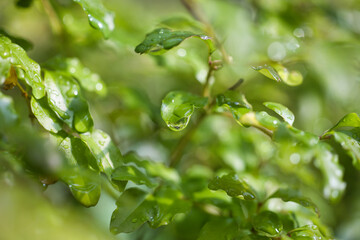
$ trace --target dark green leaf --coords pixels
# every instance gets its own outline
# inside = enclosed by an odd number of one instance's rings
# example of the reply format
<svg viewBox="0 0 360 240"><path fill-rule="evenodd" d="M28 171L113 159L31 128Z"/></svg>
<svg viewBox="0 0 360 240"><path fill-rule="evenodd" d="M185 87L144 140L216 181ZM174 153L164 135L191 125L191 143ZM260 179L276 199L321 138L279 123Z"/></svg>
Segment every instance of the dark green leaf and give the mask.
<svg viewBox="0 0 360 240"><path fill-rule="evenodd" d="M107 38L109 37L111 32L113 31L115 27L114 20L114 14L110 11L106 9L101 0L74 0L72 1L76 2L81 5L84 10L88 15L88 19L91 26L96 29L101 31L104 37Z"/></svg>
<svg viewBox="0 0 360 240"><path fill-rule="evenodd" d="M283 226L281 221L277 214L273 212L269 211L263 211L254 217L252 223L254 228L259 234L260 235L268 237L279 237L283 229Z"/></svg>
<svg viewBox="0 0 360 240"><path fill-rule="evenodd" d="M289 70L283 66L279 64L275 64L272 66L265 64L266 65L255 67L252 68L265 76L278 82L283 82L287 84L287 85L294 86L300 85L303 81L303 77L301 73L297 71L290 71L289 73Z"/></svg>
<svg viewBox="0 0 360 240"><path fill-rule="evenodd" d="M19 45L12 43L10 39L4 36L0 36L0 56L5 60L9 61L13 66L17 67L18 73L18 78L24 80L28 85L32 87L32 92L35 98L40 99L45 95L45 88L41 78L40 70L40 66L36 62L29 58L24 50Z"/></svg>
<svg viewBox="0 0 360 240"><path fill-rule="evenodd" d="M62 123L61 121L49 106L48 103L45 98L39 99L38 100L33 97L31 99L31 109L34 115L42 126L47 130L51 132L56 133L62 129Z"/></svg>
<svg viewBox="0 0 360 240"><path fill-rule="evenodd" d="M272 102L265 102L264 105L268 108L274 111L282 117L288 124L292 125L295 119L294 114L286 107L281 104Z"/></svg>
<svg viewBox="0 0 360 240"><path fill-rule="evenodd" d="M239 177L235 174L230 174L220 177L216 177L215 179L211 180L208 186L210 190L219 190L219 189L223 190L231 197L238 197L247 200L252 200L256 199L255 194L248 184L243 180L238 178Z"/></svg>
<svg viewBox="0 0 360 240"><path fill-rule="evenodd" d="M210 55L215 49L210 37L202 35L195 34L191 32L185 31L174 31L170 29L166 28L159 28L146 35L145 39L135 48L135 52L141 54L146 53L157 54L161 54L180 44L181 42L190 37L197 37L205 41L209 48Z"/></svg>
<svg viewBox="0 0 360 240"><path fill-rule="evenodd" d="M360 169L360 145L359 141L358 141L346 134L342 132L338 132L336 131L332 133L335 139L348 154L353 160L353 162L354 166Z"/></svg>
<svg viewBox="0 0 360 240"><path fill-rule="evenodd" d="M181 91L175 91L167 94L165 98L163 99L161 107L161 115L163 119L166 123L169 128L174 131L180 131L184 129L187 125L193 113L196 108L203 108L207 104L208 100L207 98L194 95L190 93Z"/></svg>
<svg viewBox="0 0 360 240"><path fill-rule="evenodd" d="M33 0L17 0L16 3L16 5L17 7L26 8L30 7L33 2Z"/></svg>
<svg viewBox="0 0 360 240"><path fill-rule="evenodd" d="M111 180L111 176L115 168L121 165L122 161L122 156L119 150L108 135L102 131L97 129L95 129L90 132L80 134L81 139L85 142L88 147L97 161L97 164L101 172L104 172Z"/></svg>
<svg viewBox="0 0 360 240"><path fill-rule="evenodd" d="M77 83L71 78L56 72L45 71L45 84L49 105L52 110L59 116L59 118L69 125L69 126L75 128L79 132L86 132L90 130L93 125L93 121L88 108L87 102L82 98L80 93L80 89Z"/></svg>
<svg viewBox="0 0 360 240"><path fill-rule="evenodd" d="M57 57L47 62L46 67L49 67L54 70L60 70L65 72L71 75L78 80L82 88L90 92L94 92L102 96L106 95L107 91L105 83L103 82L98 74L92 72L87 68L76 58L65 58Z"/></svg>
<svg viewBox="0 0 360 240"><path fill-rule="evenodd" d="M137 168L138 167L132 166L121 166L117 168L116 168L112 175L112 179L118 180L121 181L129 181L127 180L134 182L135 184L142 185L144 184L150 188L156 186L156 185L153 180L152 182L150 177L146 175Z"/></svg>
<svg viewBox="0 0 360 240"><path fill-rule="evenodd" d="M18 120L18 116L16 112L14 107L13 100L11 97L4 95L1 91L0 93L0 128L4 130L5 130L6 127L10 127L15 125L16 124Z"/></svg>
<svg viewBox="0 0 360 240"><path fill-rule="evenodd" d="M160 191L156 196L152 195L147 195L142 191L137 189L135 190L127 189L117 202L117 209L113 212L110 228L113 233L130 232L134 231L147 221L152 228L156 228L168 224L176 214L186 212L190 209L191 205L188 201L182 200L182 196L180 192L167 188Z"/></svg>
<svg viewBox="0 0 360 240"><path fill-rule="evenodd" d="M303 197L299 190L292 189L279 189L273 194L268 198L279 198L286 202L291 201L299 204L306 208L310 209L312 211L317 215L319 216L319 211L317 207L309 198Z"/></svg>
<svg viewBox="0 0 360 240"><path fill-rule="evenodd" d="M238 239L239 231L237 224L231 219L222 218L214 220L213 220L206 223L202 229L199 235L198 240L210 240L231 239Z"/></svg>

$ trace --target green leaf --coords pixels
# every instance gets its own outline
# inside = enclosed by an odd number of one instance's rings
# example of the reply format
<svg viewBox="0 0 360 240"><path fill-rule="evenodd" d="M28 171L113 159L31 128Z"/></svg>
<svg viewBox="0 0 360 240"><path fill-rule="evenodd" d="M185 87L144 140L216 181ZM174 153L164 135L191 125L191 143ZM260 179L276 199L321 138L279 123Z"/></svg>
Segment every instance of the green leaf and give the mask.
<svg viewBox="0 0 360 240"><path fill-rule="evenodd" d="M162 102L161 109L161 115L163 119L166 123L169 128L174 131L180 131L184 129L188 124L190 119L196 108L202 108L208 103L208 99L204 97L197 96L187 92L179 91L174 91L169 93L168 93Z"/></svg>
<svg viewBox="0 0 360 240"><path fill-rule="evenodd" d="M18 116L15 110L13 100L11 97L4 95L1 91L0 93L0 127L5 130L6 127L10 127L15 125L16 124L18 120Z"/></svg>
<svg viewBox="0 0 360 240"><path fill-rule="evenodd" d="M33 44L25 39L13 36L9 34L3 29L0 28L0 35L3 35L10 39L11 41L12 42L20 46L26 51L31 50L33 48ZM26 1L28 0L24 0Z"/></svg>
<svg viewBox="0 0 360 240"><path fill-rule="evenodd" d="M291 239L298 240L319 240L326 239L321 233L316 225L307 225L302 227L294 229L293 230L289 232L289 237L290 235Z"/></svg>
<svg viewBox="0 0 360 240"><path fill-rule="evenodd" d="M276 213L269 211L262 211L252 219L252 224L254 228L259 234L260 235L268 237L279 237L283 229L283 225L280 219Z"/></svg>
<svg viewBox="0 0 360 240"><path fill-rule="evenodd" d="M328 132L341 128L348 127L352 128L356 127L360 127L360 120L359 116L355 113L350 113L345 116L333 127L326 132Z"/></svg>
<svg viewBox="0 0 360 240"><path fill-rule="evenodd" d="M353 165L359 169L360 171L360 145L359 141L356 140L345 133L335 131L332 133L335 139L347 153L353 160Z"/></svg>
<svg viewBox="0 0 360 240"><path fill-rule="evenodd" d="M320 216L318 207L312 202L309 198L303 197L299 190L291 189L285 189L281 188L283 189L278 189L275 193L270 196L269 198L279 198L286 202L291 201L299 204L315 213L318 217Z"/></svg>
<svg viewBox="0 0 360 240"><path fill-rule="evenodd" d="M16 3L16 5L17 7L26 8L30 7L33 2L33 0L17 0Z"/></svg>
<svg viewBox="0 0 360 240"><path fill-rule="evenodd" d="M133 232L146 222L149 222L150 227L155 228L168 224L176 214L187 212L191 206L190 202L181 199L182 197L181 193L175 190L166 188L161 190L155 195L146 195L146 193L138 189L128 189L121 195L117 202L117 208L113 213L111 220L110 227L111 232L115 234L125 232Z"/></svg>
<svg viewBox="0 0 360 240"><path fill-rule="evenodd" d="M98 74L92 72L81 63L79 59L75 58L68 58L56 57L46 63L46 67L48 67L54 70L60 70L65 72L77 79L83 89L87 91L96 93L101 96L105 96L107 92L107 89L105 84L102 80Z"/></svg>
<svg viewBox="0 0 360 240"><path fill-rule="evenodd" d="M239 179L237 175L235 174L228 174L221 177L215 177L215 179L211 180L208 186L210 190L219 190L219 189L223 190L231 197L238 197L245 200L253 200L256 198L255 194L249 185L243 180Z"/></svg>
<svg viewBox="0 0 360 240"><path fill-rule="evenodd" d="M0 35L0 57L1 57L9 62L15 67L17 67L21 74L18 74L18 78L24 80L28 85L32 87L32 92L35 98L40 99L45 95L45 88L43 83L41 79L40 66L34 61L27 56L25 50L18 45L11 42L9 38Z"/></svg>
<svg viewBox="0 0 360 240"><path fill-rule="evenodd" d="M45 98L39 99L38 100L33 97L31 99L31 109L34 115L42 126L47 130L51 132L56 133L61 130L62 130L62 122L53 111L49 106L48 102Z"/></svg>
<svg viewBox="0 0 360 240"><path fill-rule="evenodd" d="M108 135L102 131L97 129L95 129L90 132L85 132L87 133L80 134L80 137L86 144L95 158L98 166L101 172L104 172L111 180L111 176L115 168L119 167L122 163L122 156L119 150Z"/></svg>
<svg viewBox="0 0 360 240"><path fill-rule="evenodd" d="M114 30L115 26L114 21L114 13L106 9L101 0L74 0L72 1L76 2L81 5L83 9L88 15L88 19L91 26L96 29L101 31L103 35L106 40L110 35L110 33Z"/></svg>
<svg viewBox="0 0 360 240"><path fill-rule="evenodd" d="M233 219L224 218L220 218L207 222L201 230L200 234L199 235L198 240L202 240L233 239L240 239L236 237L238 237L239 233L238 227L236 223Z"/></svg>
<svg viewBox="0 0 360 240"><path fill-rule="evenodd" d="M264 105L268 108L274 111L282 117L288 124L292 125L295 119L295 117L293 113L286 107L281 104L272 102L265 102Z"/></svg>
<svg viewBox="0 0 360 240"><path fill-rule="evenodd" d="M317 159L316 160L319 167L323 174L325 183L324 192L325 197L335 202L340 199L345 189L346 184L343 180L343 176L344 172L340 164L339 165L338 155L337 155L331 151L331 147L327 144L322 142L318 144L317 154L316 155Z"/></svg>
<svg viewBox="0 0 360 240"><path fill-rule="evenodd" d="M7 77L8 78L10 75L10 70L11 66L10 62L5 60L0 57L0 85L3 85Z"/></svg>
<svg viewBox="0 0 360 240"><path fill-rule="evenodd" d="M303 80L303 77L301 73L297 71L290 71L289 73L289 70L283 66L279 64L275 64L272 66L265 64L266 65L255 67L252 68L265 76L278 82L283 82L290 86L296 86L302 84Z"/></svg>
<svg viewBox="0 0 360 240"><path fill-rule="evenodd" d="M179 45L181 42L190 37L196 37L202 39L208 46L210 55L215 49L210 37L203 35L194 34L194 33L186 31L174 31L170 29L166 28L159 28L149 33L148 33L142 43L135 47L135 52L141 54L146 53L157 54L161 54Z"/></svg>
<svg viewBox="0 0 360 240"><path fill-rule="evenodd" d="M80 93L80 89L77 83L71 78L65 75L55 72L45 71L45 86L47 94L49 106L59 117L62 120L66 123L71 127L76 129L79 132L86 132L90 130L93 126L93 121L89 111L87 102L82 98Z"/></svg>
<svg viewBox="0 0 360 240"><path fill-rule="evenodd" d="M112 175L112 179L123 181L131 181L138 185L143 185L143 184L151 188L157 185L153 181L152 182L150 177L146 175L137 168L138 167L132 166L121 166L117 168L116 168Z"/></svg>

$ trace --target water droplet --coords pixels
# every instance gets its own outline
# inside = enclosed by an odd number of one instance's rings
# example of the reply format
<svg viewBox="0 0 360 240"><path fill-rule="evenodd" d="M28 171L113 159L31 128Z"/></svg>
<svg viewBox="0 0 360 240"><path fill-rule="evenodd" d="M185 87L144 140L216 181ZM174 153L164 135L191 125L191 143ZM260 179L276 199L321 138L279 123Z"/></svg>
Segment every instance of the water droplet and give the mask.
<svg viewBox="0 0 360 240"><path fill-rule="evenodd" d="M105 141L98 141L99 145L104 146L105 145Z"/></svg>
<svg viewBox="0 0 360 240"><path fill-rule="evenodd" d="M97 83L95 87L97 91L99 91L103 89L103 84L99 83Z"/></svg>
<svg viewBox="0 0 360 240"><path fill-rule="evenodd" d="M267 50L268 55L271 60L275 61L279 61L283 60L286 56L286 50L282 43L278 42L275 42L271 43Z"/></svg>

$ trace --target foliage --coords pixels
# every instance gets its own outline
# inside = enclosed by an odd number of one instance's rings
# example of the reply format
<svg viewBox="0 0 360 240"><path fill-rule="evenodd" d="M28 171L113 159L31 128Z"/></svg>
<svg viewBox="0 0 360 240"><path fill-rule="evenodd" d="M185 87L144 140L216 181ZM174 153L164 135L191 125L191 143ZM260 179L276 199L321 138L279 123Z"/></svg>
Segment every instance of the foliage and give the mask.
<svg viewBox="0 0 360 240"><path fill-rule="evenodd" d="M49 220L49 230L42 235L40 230L46 218L66 219L59 213L64 204L72 204L70 209L92 215L95 223L105 224L108 230L101 237L127 239L331 239L337 237L354 240L360 237L356 224L359 190L356 183L359 178L360 161L359 74L359 11L351 10L360 7L356 1L345 1L340 4L315 1L260 1L180 0L183 12L181 16L165 11L168 6L178 6L166 1L142 2L143 10L132 1L49 0L31 1L3 2L0 31L0 188L3 194L0 198L0 209L20 223L24 221L18 217L26 211L12 206L36 195L37 203L30 200L40 214L41 221L33 221L25 232L46 240L51 235L67 236ZM83 228L81 217L73 227L97 236L101 230ZM0 229L9 240L10 233L2 219ZM38 29L47 29L41 38ZM24 233L13 233L20 239ZM32 17L27 21L25 11ZM49 198L52 205L42 201Z"/></svg>

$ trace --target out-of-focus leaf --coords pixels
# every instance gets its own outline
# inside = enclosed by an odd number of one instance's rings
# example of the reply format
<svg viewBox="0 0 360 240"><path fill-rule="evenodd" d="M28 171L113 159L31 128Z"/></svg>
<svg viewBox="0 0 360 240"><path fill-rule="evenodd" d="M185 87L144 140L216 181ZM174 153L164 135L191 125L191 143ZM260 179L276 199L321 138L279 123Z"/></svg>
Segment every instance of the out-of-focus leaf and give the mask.
<svg viewBox="0 0 360 240"><path fill-rule="evenodd" d="M69 187L75 199L85 206L88 207L95 206L100 198L101 192L101 188L99 176L95 172L76 167L65 170L60 173L60 177Z"/></svg>
<svg viewBox="0 0 360 240"><path fill-rule="evenodd" d="M91 26L96 29L101 31L103 35L106 40L110 35L110 33L114 30L115 26L114 21L114 13L106 9L101 0L74 0L72 1L76 2L81 5L84 10L88 15L88 19Z"/></svg>
<svg viewBox="0 0 360 240"><path fill-rule="evenodd" d="M276 213L269 211L263 211L254 217L252 223L254 228L260 235L268 237L277 237L281 234L283 227L283 225L280 219Z"/></svg>
<svg viewBox="0 0 360 240"><path fill-rule="evenodd" d="M318 216L321 214L319 214L319 210L317 207L309 198L303 197L299 190L292 189L279 189L273 194L268 198L279 198L286 202L291 201L299 204L306 208L310 209L312 211Z"/></svg>
<svg viewBox="0 0 360 240"><path fill-rule="evenodd" d="M203 35L194 34L194 33L186 31L174 31L170 29L166 28L159 28L149 33L148 33L142 43L135 47L135 52L141 54L146 53L157 54L161 54L179 45L181 42L190 37L196 37L201 39L206 42L209 49L210 55L215 49L214 45L212 42L210 37Z"/></svg>
<svg viewBox="0 0 360 240"><path fill-rule="evenodd" d="M56 133L62 129L62 123L61 121L49 106L48 103L45 98L39 99L35 99L33 96L31 99L31 109L33 113L41 125L47 130L51 132Z"/></svg>
<svg viewBox="0 0 360 240"><path fill-rule="evenodd" d="M33 48L33 44L30 42L22 38L17 37L13 36L12 36L5 31L6 30L0 29L0 35L3 35L10 39L11 41L12 42L20 46L26 51L31 50ZM29 0L25 0L24 2L28 1Z"/></svg>
<svg viewBox="0 0 360 240"><path fill-rule="evenodd" d="M130 189L126 190L122 196L121 195L117 202L117 209L113 212L110 229L113 233L130 232L134 231L147 221L151 227L154 228L169 224L173 217L177 214L187 212L191 206L190 202L183 200L180 192L168 188L161 190L155 195L146 195L146 193L138 189L134 190Z"/></svg>
<svg viewBox="0 0 360 240"><path fill-rule="evenodd" d="M238 197L245 200L253 200L256 198L255 194L248 184L243 180L239 178L236 174L228 174L221 177L215 177L215 179L211 180L208 186L210 190L223 190L231 197Z"/></svg>
<svg viewBox="0 0 360 240"><path fill-rule="evenodd" d="M324 177L325 186L324 189L324 193L325 197L329 198L330 200L335 201L339 200L345 190L346 184L343 180L343 176L344 172L338 160L338 155L332 152L331 147L327 144L322 142L318 144L317 155L317 162L322 173Z"/></svg>
<svg viewBox="0 0 360 240"><path fill-rule="evenodd" d="M168 93L162 102L161 109L161 115L163 119L166 123L169 128L174 131L180 131L184 129L187 125L191 117L194 112L195 108L202 108L208 103L208 99L204 97L197 96L193 94L187 92L179 91L174 91L169 93Z"/></svg>
<svg viewBox="0 0 360 240"><path fill-rule="evenodd" d="M71 75L78 80L82 88L90 92L94 92L102 96L106 95L107 91L106 85L102 80L98 74L92 72L81 63L79 59L75 58L68 58L56 57L46 63L46 67L49 67L54 70L58 70L63 71Z"/></svg>
<svg viewBox="0 0 360 240"><path fill-rule="evenodd" d="M11 65L10 62L5 60L0 57L0 85L2 85L5 81L5 79L9 77Z"/></svg>
<svg viewBox="0 0 360 240"><path fill-rule="evenodd" d="M40 70L40 66L34 61L28 57L24 49L19 46L19 45L12 43L10 39L4 36L0 36L0 56L5 60L9 61L13 65L17 67L19 71L23 72L23 74L18 74L18 78L23 79L28 85L32 87L32 92L35 98L40 99L45 95L45 88L41 78Z"/></svg>
<svg viewBox="0 0 360 240"><path fill-rule="evenodd" d="M150 188L156 186L156 185L153 181L152 182L150 177L146 175L134 166L121 166L117 168L116 168L112 175L112 179L118 180L121 181L131 181L135 183L135 184L142 185L144 184Z"/></svg>
<svg viewBox="0 0 360 240"><path fill-rule="evenodd" d="M18 120L18 116L15 110L12 98L3 94L4 93L0 92L0 123L1 129L5 129L6 127L10 127L15 125L16 124Z"/></svg>
<svg viewBox="0 0 360 240"><path fill-rule="evenodd" d="M85 132L87 133L80 134L81 139L86 143L93 155L97 161L97 164L101 172L104 172L110 179L114 169L120 166L122 162L122 156L120 151L112 141L110 137L105 132L95 129L90 132Z"/></svg>
<svg viewBox="0 0 360 240"><path fill-rule="evenodd" d="M231 220L233 219L219 218L221 219L217 219L207 222L201 230L200 234L199 235L198 240L206 240L225 239L238 239L239 231L238 227L235 221Z"/></svg>
<svg viewBox="0 0 360 240"><path fill-rule="evenodd" d="M154 177L158 177L162 179L163 180L174 183L178 183L180 181L180 177L177 171L174 169L167 167L163 164L159 162L148 161L146 160L141 160L135 153L131 152L126 154L123 158L124 164L134 164L139 167L145 169L146 173L151 176Z"/></svg>
<svg viewBox="0 0 360 240"><path fill-rule="evenodd" d="M293 230L289 232L289 237L290 235L291 239L298 240L319 240L326 239L321 233L316 225L307 225L302 227L294 229Z"/></svg>
<svg viewBox="0 0 360 240"><path fill-rule="evenodd" d="M30 7L33 2L33 0L17 0L16 3L16 5L17 7L26 8Z"/></svg>
<svg viewBox="0 0 360 240"><path fill-rule="evenodd" d="M264 128L271 131L276 130L279 126L281 122L277 118L270 115L266 112L262 111L260 112L250 112L246 113L241 116L239 121L242 125L247 126L253 126L261 128Z"/></svg>
<svg viewBox="0 0 360 240"><path fill-rule="evenodd" d="M93 126L93 121L88 108L87 102L82 98L80 93L80 89L77 83L71 78L56 72L45 71L45 84L49 106L59 117L62 120L66 123L71 127L75 128L79 132L86 132L90 130Z"/></svg>
<svg viewBox="0 0 360 240"><path fill-rule="evenodd" d="M295 119L295 117L293 113L286 107L281 104L272 102L265 102L264 105L268 108L274 111L282 117L288 124L292 125Z"/></svg>
<svg viewBox="0 0 360 240"><path fill-rule="evenodd" d="M360 145L359 141L358 141L346 134L342 132L333 131L335 132L332 133L335 139L348 154L353 160L353 165L359 169L360 169Z"/></svg>
<svg viewBox="0 0 360 240"><path fill-rule="evenodd" d="M204 28L201 24L201 23L189 19L185 17L171 17L160 22L159 26L177 30L189 30L202 31L205 29Z"/></svg>
<svg viewBox="0 0 360 240"><path fill-rule="evenodd" d="M290 71L289 73L289 70L283 66L279 64L274 64L276 65L272 66L265 64L266 65L255 67L252 68L265 76L278 82L283 82L291 86L296 86L302 84L303 80L303 77L301 73L297 71Z"/></svg>

